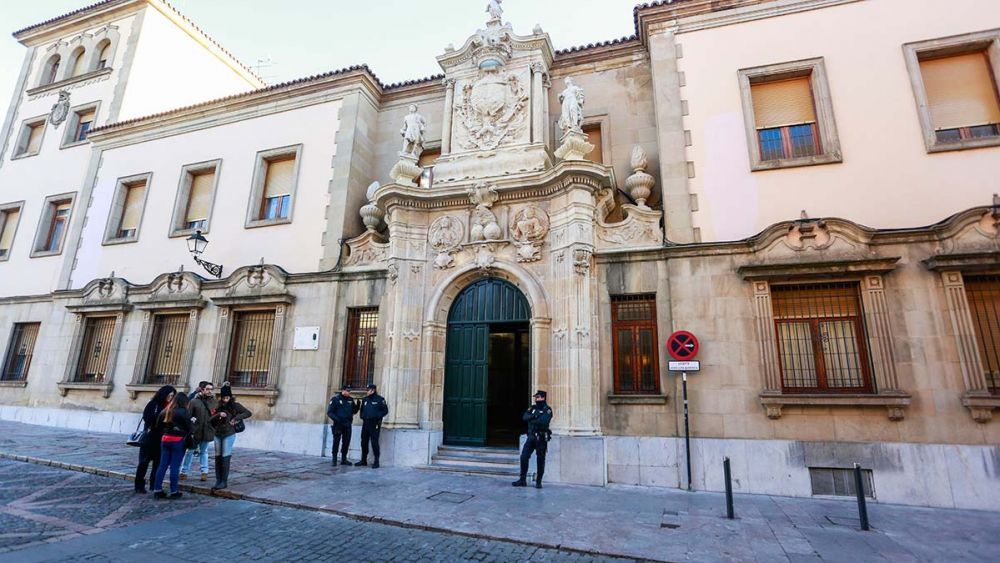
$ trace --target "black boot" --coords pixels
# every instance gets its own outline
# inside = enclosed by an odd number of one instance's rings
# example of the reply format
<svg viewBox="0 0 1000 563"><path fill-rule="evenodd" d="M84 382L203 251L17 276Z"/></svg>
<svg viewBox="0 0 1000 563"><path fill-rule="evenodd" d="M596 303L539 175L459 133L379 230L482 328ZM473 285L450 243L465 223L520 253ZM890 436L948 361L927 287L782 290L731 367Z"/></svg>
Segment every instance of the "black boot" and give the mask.
<svg viewBox="0 0 1000 563"><path fill-rule="evenodd" d="M228 480L231 460L231 456L227 456L223 457L220 457L221 473L221 480L213 489L219 490L228 488Z"/></svg>
<svg viewBox="0 0 1000 563"><path fill-rule="evenodd" d="M377 469L380 467L378 458L375 458L373 463L372 466L373 469Z"/></svg>
<svg viewBox="0 0 1000 563"><path fill-rule="evenodd" d="M347 454L342 454L341 460L341 464L347 466L351 466L352 464L348 459Z"/></svg>
<svg viewBox="0 0 1000 563"><path fill-rule="evenodd" d="M522 475L518 480L513 482L512 485L515 487L525 487L527 486L526 479L524 475Z"/></svg>
<svg viewBox="0 0 1000 563"><path fill-rule="evenodd" d="M222 456L215 456L215 469L216 481L214 485L212 486L212 490L217 490L224 487L220 486L223 482L223 460Z"/></svg>
<svg viewBox="0 0 1000 563"><path fill-rule="evenodd" d="M354 463L354 466L368 466L367 460L366 459L362 459L361 461Z"/></svg>
<svg viewBox="0 0 1000 563"><path fill-rule="evenodd" d="M338 463L337 458L336 452L333 452L332 457L332 466L335 467L336 467Z"/></svg>

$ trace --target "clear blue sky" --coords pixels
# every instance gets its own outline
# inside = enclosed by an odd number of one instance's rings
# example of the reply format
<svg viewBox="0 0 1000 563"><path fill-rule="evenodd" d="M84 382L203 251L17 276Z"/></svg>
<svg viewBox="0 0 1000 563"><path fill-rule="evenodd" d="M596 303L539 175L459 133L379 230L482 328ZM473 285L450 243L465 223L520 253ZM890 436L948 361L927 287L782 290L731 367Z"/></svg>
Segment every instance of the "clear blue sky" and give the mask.
<svg viewBox="0 0 1000 563"><path fill-rule="evenodd" d="M366 62L386 84L440 73L435 59L450 42L458 46L487 20L485 0L225 0L173 0L169 2L251 67L270 56L276 64L260 71L269 83L278 82ZM519 34L529 34L537 22L548 32L559 49L633 34L632 8L639 0L504 0L505 17ZM24 57L24 48L9 35L13 31L96 2L98 0L5 0L0 3L0 100L5 111Z"/></svg>

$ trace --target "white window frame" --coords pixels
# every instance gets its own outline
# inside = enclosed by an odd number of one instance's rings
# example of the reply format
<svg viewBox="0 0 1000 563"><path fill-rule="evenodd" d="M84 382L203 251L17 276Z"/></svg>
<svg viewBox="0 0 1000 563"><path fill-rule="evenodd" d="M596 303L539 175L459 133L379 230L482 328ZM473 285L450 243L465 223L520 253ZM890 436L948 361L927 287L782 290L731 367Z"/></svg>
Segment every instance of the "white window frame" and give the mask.
<svg viewBox="0 0 1000 563"><path fill-rule="evenodd" d="M30 258L35 258L60 255L63 251L75 210L76 192L69 192L61 194L52 195L45 198L30 256ZM70 206L70 210L66 220L66 224L57 249L49 250L44 249L52 224L56 204L67 200Z"/></svg>

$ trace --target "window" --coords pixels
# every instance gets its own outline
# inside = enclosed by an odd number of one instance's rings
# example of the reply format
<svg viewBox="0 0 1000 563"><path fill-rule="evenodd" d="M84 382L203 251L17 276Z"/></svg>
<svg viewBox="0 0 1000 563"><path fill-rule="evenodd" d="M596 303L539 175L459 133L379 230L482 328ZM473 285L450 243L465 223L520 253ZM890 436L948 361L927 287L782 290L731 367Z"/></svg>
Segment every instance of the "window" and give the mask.
<svg viewBox="0 0 1000 563"><path fill-rule="evenodd" d="M348 319L348 330L345 357L343 384L353 389L363 389L374 382L374 373L378 316L378 308L354 308L349 310Z"/></svg>
<svg viewBox="0 0 1000 563"><path fill-rule="evenodd" d="M822 58L741 70L739 74L752 170L759 170L840 162L841 158L824 66Z"/></svg>
<svg viewBox="0 0 1000 563"><path fill-rule="evenodd" d="M301 145L264 151L258 153L251 195L251 200L246 224L247 228L287 223L291 221L292 210L297 181Z"/></svg>
<svg viewBox="0 0 1000 563"><path fill-rule="evenodd" d="M218 178L221 160L186 165L182 169L169 237L188 236L195 231L209 232L210 220Z"/></svg>
<svg viewBox="0 0 1000 563"><path fill-rule="evenodd" d="M235 387L264 388L269 386L272 340L275 322L275 310L240 311L235 313L233 335L231 340L229 377L228 381Z"/></svg>
<svg viewBox="0 0 1000 563"><path fill-rule="evenodd" d="M43 66L41 76L40 85L47 85L56 82L61 62L61 56L56 54L50 57Z"/></svg>
<svg viewBox="0 0 1000 563"><path fill-rule="evenodd" d="M934 152L1000 145L1000 94L996 79L1000 71L1000 32L995 30L909 44L903 47L928 152Z"/></svg>
<svg viewBox="0 0 1000 563"><path fill-rule="evenodd" d="M600 164L604 164L603 152L602 129L601 123L592 123L583 125L583 131L587 136L588 142L594 145L594 149L583 158L583 159Z"/></svg>
<svg viewBox="0 0 1000 563"><path fill-rule="evenodd" d="M873 393L869 362L865 345L866 341L859 287L856 282L797 285L772 285L771 292L783 393Z"/></svg>
<svg viewBox="0 0 1000 563"><path fill-rule="evenodd" d="M25 121L21 128L21 132L14 150L13 157L16 158L37 155L40 151L45 130L47 116L43 116Z"/></svg>
<svg viewBox="0 0 1000 563"><path fill-rule="evenodd" d="M41 241L41 245L35 248L39 252L49 254L58 254L61 250L62 244L68 225L72 206L72 202L68 200L49 202L47 213L48 219L43 224L47 226L44 232L44 236Z"/></svg>
<svg viewBox="0 0 1000 563"><path fill-rule="evenodd" d="M151 173L119 179L106 230L104 244L115 244L133 242L137 240L144 212L144 207Z"/></svg>
<svg viewBox="0 0 1000 563"><path fill-rule="evenodd" d="M834 468L820 468L810 467L809 471L813 495L832 496L841 496L856 497L856 488L854 469ZM874 498L873 474L871 469L862 469L862 485L865 497Z"/></svg>
<svg viewBox="0 0 1000 563"><path fill-rule="evenodd" d="M71 69L70 77L75 77L83 74L86 72L85 51L84 47L78 47L72 54L70 59L71 65Z"/></svg>
<svg viewBox="0 0 1000 563"><path fill-rule="evenodd" d="M614 382L615 394L659 394L660 390L657 340L655 295L626 295L611 297L612 330L612 341L614 360Z"/></svg>
<svg viewBox="0 0 1000 563"><path fill-rule="evenodd" d="M9 258L15 234L18 226L21 207L24 204L20 203L0 205L0 262Z"/></svg>
<svg viewBox="0 0 1000 563"><path fill-rule="evenodd" d="M434 149L426 150L419 156L418 165L422 170L419 181L419 186L423 188L430 188L433 184L433 169L436 162L441 156L441 149Z"/></svg>
<svg viewBox="0 0 1000 563"><path fill-rule="evenodd" d="M1000 396L1000 275L988 276L965 276L966 293L987 386L991 394Z"/></svg>
<svg viewBox="0 0 1000 563"><path fill-rule="evenodd" d="M99 70L109 67L109 60L111 53L111 41L106 39L98 47L98 56L95 70Z"/></svg>
<svg viewBox="0 0 1000 563"><path fill-rule="evenodd" d="M154 316L149 353L146 369L141 383L155 385L177 385L180 381L183 368L184 351L189 315L185 313L178 314L159 314Z"/></svg>
<svg viewBox="0 0 1000 563"><path fill-rule="evenodd" d="M103 383L108 369L108 360L111 353L112 340L116 326L116 317L110 316L106 317L85 317L85 324L78 363L76 376L74 382L85 383Z"/></svg>
<svg viewBox="0 0 1000 563"><path fill-rule="evenodd" d="M0 372L0 381L24 381L28 376L36 340L41 323L15 323L2 372Z"/></svg>
<svg viewBox="0 0 1000 563"><path fill-rule="evenodd" d="M80 106L75 108L71 111L61 148L65 148L84 144L87 140L89 131L93 128L99 103L92 103L84 106Z"/></svg>

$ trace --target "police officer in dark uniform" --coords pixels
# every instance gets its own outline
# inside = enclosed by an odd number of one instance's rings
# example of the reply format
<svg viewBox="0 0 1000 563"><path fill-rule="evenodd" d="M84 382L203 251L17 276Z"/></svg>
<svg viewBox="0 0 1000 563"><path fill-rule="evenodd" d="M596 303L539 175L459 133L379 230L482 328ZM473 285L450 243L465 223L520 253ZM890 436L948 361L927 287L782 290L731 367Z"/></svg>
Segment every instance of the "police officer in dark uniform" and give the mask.
<svg viewBox="0 0 1000 563"><path fill-rule="evenodd" d="M333 466L337 466L337 450L341 450L341 464L346 465L351 465L347 458L350 445L352 433L353 415L359 411L359 405L353 401L348 386L344 386L340 393L331 398L327 411L327 415L332 421L331 427L333 436L332 461Z"/></svg>
<svg viewBox="0 0 1000 563"><path fill-rule="evenodd" d="M377 386L373 384L367 386L367 396L360 402L360 415L363 422L361 437L361 447L362 453L361 461L353 465L358 466L368 466L367 459L370 444L374 457L372 468L379 468L379 459L380 455L379 438L383 418L388 415L389 409L385 399L377 394Z"/></svg>
<svg viewBox="0 0 1000 563"><path fill-rule="evenodd" d="M541 490L547 450L547 444L551 434L549 427L553 414L552 410L546 402L546 391L539 390L533 395L535 402L523 415L523 420L528 423L527 438L520 457L520 478L512 484L516 487L523 487L527 485L526 480L530 458L533 452L537 452L537 471L535 483L535 487Z"/></svg>

